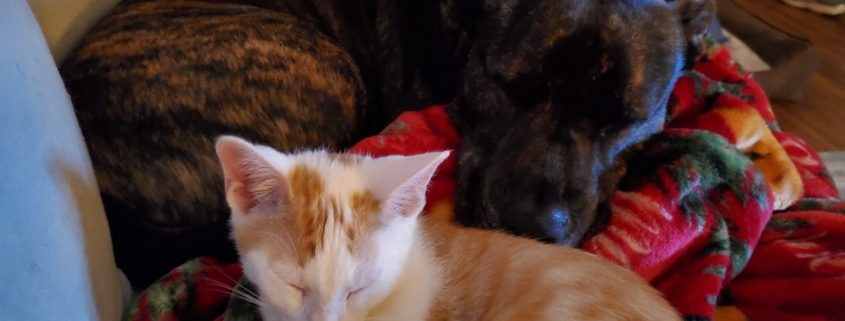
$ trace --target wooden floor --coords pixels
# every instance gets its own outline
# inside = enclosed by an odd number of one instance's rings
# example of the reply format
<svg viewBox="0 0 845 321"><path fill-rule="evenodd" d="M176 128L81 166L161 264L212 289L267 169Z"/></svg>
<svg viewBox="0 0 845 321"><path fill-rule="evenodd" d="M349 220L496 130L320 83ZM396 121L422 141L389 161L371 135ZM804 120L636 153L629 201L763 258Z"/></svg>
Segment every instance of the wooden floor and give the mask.
<svg viewBox="0 0 845 321"><path fill-rule="evenodd" d="M821 16L808 11L795 8L783 4L778 0L734 0L740 6L769 24L788 33L810 40L814 45L819 61L818 67L812 78L806 98L799 102L771 102L782 128L801 137L819 151L845 150L845 15L834 17Z"/></svg>

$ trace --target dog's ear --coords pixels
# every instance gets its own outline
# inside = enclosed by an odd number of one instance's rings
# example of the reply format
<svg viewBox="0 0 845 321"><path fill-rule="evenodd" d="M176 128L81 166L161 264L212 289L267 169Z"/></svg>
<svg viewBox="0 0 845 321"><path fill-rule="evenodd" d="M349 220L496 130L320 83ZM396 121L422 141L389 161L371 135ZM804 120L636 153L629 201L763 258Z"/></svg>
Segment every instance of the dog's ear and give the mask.
<svg viewBox="0 0 845 321"><path fill-rule="evenodd" d="M716 4L715 0L667 0L667 2L674 10L678 16L684 30L686 45L686 66L691 67L694 62L704 53L706 44L703 39L707 36L710 25L714 20L716 13Z"/></svg>

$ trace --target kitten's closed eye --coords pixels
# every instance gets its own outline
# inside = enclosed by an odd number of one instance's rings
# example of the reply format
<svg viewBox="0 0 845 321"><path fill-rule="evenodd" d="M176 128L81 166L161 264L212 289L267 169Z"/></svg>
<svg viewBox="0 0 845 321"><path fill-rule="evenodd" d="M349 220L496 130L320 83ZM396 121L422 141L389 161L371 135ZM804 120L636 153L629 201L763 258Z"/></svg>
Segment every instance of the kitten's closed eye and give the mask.
<svg viewBox="0 0 845 321"><path fill-rule="evenodd" d="M304 295L305 291L305 288L302 287L297 285L288 283L287 285L292 289L298 292L299 292L300 295Z"/></svg>
<svg viewBox="0 0 845 321"><path fill-rule="evenodd" d="M348 301L351 296L361 292L362 290L366 289L366 287L362 287L352 291L348 291L346 299L347 299Z"/></svg>

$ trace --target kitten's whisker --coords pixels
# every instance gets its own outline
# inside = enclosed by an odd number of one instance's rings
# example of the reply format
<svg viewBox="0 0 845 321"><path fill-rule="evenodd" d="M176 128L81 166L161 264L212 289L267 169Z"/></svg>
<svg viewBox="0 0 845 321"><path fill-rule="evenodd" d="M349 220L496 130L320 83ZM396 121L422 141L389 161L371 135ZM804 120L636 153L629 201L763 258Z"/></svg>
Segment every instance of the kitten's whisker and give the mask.
<svg viewBox="0 0 845 321"><path fill-rule="evenodd" d="M220 267L216 265L212 265L212 267L222 274L225 277L230 281L235 284L239 283L238 282L238 281L234 279L224 272ZM214 281L216 281L215 279Z"/></svg>
<svg viewBox="0 0 845 321"><path fill-rule="evenodd" d="M232 278L216 265L212 265L212 267L218 270L225 277L235 285L229 286L222 282L218 280L208 279L212 282L216 282L218 286L222 286L228 290L233 291L233 293L238 290L239 287L251 295L257 298L260 296L256 293L247 288L243 287L239 281Z"/></svg>
<svg viewBox="0 0 845 321"><path fill-rule="evenodd" d="M220 292L223 292L229 294L233 294L235 289L233 286L229 285L217 280L208 280L209 284L213 286L215 286L214 290L223 290Z"/></svg>
<svg viewBox="0 0 845 321"><path fill-rule="evenodd" d="M298 256L298 253L296 248L293 244L292 240L289 235L289 233L284 233L286 234L289 241L290 242L284 242L280 237L278 234L268 232L264 231L261 231L260 233L268 235L272 237L281 245L285 247L287 251L291 252L294 256Z"/></svg>
<svg viewBox="0 0 845 321"><path fill-rule="evenodd" d="M254 300L260 300L258 295L247 288L243 287L241 284L237 283L233 286L224 283L217 280L209 280L209 283L217 287L218 292L241 297L247 297Z"/></svg>
<svg viewBox="0 0 845 321"><path fill-rule="evenodd" d="M258 298L250 296L242 292L236 292L232 295L237 298L253 304L260 307L265 307L267 304L263 302Z"/></svg>
<svg viewBox="0 0 845 321"><path fill-rule="evenodd" d="M293 256L299 257L299 253L297 247L292 245L296 244L293 242L293 238L291 237L290 232L289 230L283 230L285 231L284 234L288 240L288 244L291 244L292 249L291 252L295 255Z"/></svg>
<svg viewBox="0 0 845 321"><path fill-rule="evenodd" d="M226 294L232 297L240 299L253 304L257 306L264 306L267 304L260 300L257 296L248 289L237 284L233 287L219 281L215 280L209 280L210 284L216 287L214 292Z"/></svg>
<svg viewBox="0 0 845 321"><path fill-rule="evenodd" d="M241 291L240 293L245 293L258 300L260 298L259 294L249 289L242 285L243 284L238 283L233 290L236 292Z"/></svg>

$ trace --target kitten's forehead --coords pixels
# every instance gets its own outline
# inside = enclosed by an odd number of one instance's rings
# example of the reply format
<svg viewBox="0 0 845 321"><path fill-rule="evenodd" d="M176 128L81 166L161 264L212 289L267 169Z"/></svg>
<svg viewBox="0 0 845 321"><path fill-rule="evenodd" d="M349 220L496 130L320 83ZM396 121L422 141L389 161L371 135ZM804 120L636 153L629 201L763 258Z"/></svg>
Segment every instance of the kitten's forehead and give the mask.
<svg viewBox="0 0 845 321"><path fill-rule="evenodd" d="M368 158L348 154L310 153L289 155L286 160L275 162L277 169L286 178L289 196L284 212L276 217L269 217L267 221L251 225L240 233L236 233L236 238L248 238L247 233L255 236L255 242L246 242L238 240L244 247L259 247L271 256L295 259L298 265L303 266L321 252L346 251L353 255L358 254L363 245L364 236L369 235L380 226L379 215L381 208L381 202L366 186L366 180L361 176L360 164ZM267 235L278 235L291 246L278 246L278 239ZM253 243L248 245L242 243Z"/></svg>
<svg viewBox="0 0 845 321"><path fill-rule="evenodd" d="M288 155L286 162L278 162L282 167L277 170L288 175L300 175L300 178L321 182L321 193L333 196L341 197L367 189L362 164L370 158L346 153L332 153L321 151L312 151ZM291 186L294 191L298 187L308 188L310 186Z"/></svg>

